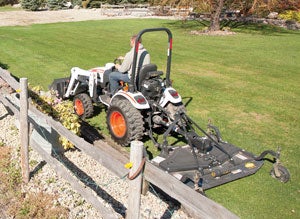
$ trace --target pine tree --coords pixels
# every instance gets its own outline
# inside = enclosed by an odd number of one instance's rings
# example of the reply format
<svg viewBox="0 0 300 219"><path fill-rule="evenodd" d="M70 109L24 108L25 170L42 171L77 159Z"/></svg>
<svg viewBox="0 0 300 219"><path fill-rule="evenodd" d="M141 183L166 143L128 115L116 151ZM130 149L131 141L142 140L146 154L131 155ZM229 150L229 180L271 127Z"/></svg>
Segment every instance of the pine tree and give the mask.
<svg viewBox="0 0 300 219"><path fill-rule="evenodd" d="M39 10L39 9L41 6L43 2L43 0L22 0L21 3L21 7L26 10L35 11Z"/></svg>
<svg viewBox="0 0 300 219"><path fill-rule="evenodd" d="M47 3L48 6L50 10L56 10L65 9L66 7L66 5L67 1L65 0L48 0Z"/></svg>

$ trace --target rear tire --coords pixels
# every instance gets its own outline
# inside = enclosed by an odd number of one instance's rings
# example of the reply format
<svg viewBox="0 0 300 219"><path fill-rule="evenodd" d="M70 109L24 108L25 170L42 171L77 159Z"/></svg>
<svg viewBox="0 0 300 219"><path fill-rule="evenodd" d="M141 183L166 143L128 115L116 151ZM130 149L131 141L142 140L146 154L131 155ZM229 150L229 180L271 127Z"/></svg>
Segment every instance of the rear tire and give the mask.
<svg viewBox="0 0 300 219"><path fill-rule="evenodd" d="M107 116L106 120L108 129L111 136L114 141L122 146L126 146L130 144L131 141L135 140L139 140L142 138L144 130L144 123L143 118L140 111L132 106L132 105L129 101L125 99L114 101L107 111Z"/></svg>
<svg viewBox="0 0 300 219"><path fill-rule="evenodd" d="M85 93L81 93L75 96L73 101L74 109L75 113L81 118L83 119L87 118L92 117L94 111L93 106L93 104L91 98Z"/></svg>

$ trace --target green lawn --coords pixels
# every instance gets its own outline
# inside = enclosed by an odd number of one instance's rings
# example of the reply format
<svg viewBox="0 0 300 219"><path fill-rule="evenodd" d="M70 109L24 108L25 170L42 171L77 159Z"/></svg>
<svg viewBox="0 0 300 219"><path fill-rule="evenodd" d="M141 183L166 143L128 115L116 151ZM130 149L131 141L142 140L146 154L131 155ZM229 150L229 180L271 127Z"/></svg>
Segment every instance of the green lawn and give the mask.
<svg viewBox="0 0 300 219"><path fill-rule="evenodd" d="M23 8L18 8L10 6L11 5L8 5L4 6L0 6L0 12L13 11L23 10L21 9Z"/></svg>
<svg viewBox="0 0 300 219"><path fill-rule="evenodd" d="M27 77L31 85L41 85L46 89L53 79L69 76L71 67L76 66L86 69L97 66L101 66L126 52L129 48L129 37L143 28L160 27L167 27L171 29L174 39L173 49L172 72L173 85L178 90L187 106L188 114L202 126L206 125L208 118L212 118L215 124L220 128L223 139L256 154L266 149L276 149L279 145L282 149L282 161L291 172L291 181L286 184L282 184L268 175L272 165L266 162L262 169L254 175L207 191L208 196L243 218L300 218L300 180L299 165L300 151L299 147L300 73L300 32L287 31L282 29L263 26L252 26L235 25L236 36L198 36L189 34L190 30L199 28L196 23L190 22L150 19L137 19L135 20L114 20L36 25L21 27L0 27L0 65L8 65L10 72L19 77ZM143 38L143 43L150 52L152 61L165 70L166 46L166 36L156 33L150 33ZM106 135L105 113L102 109L100 114L91 119L90 123L99 128ZM144 143L151 148L151 142Z"/></svg>

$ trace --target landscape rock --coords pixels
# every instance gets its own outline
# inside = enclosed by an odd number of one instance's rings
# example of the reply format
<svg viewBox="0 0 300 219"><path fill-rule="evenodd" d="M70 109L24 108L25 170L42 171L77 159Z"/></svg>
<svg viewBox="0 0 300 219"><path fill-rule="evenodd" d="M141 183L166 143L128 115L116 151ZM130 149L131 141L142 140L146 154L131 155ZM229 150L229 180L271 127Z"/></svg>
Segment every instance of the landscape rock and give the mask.
<svg viewBox="0 0 300 219"><path fill-rule="evenodd" d="M272 19L277 19L278 17L278 13L276 12L272 12L268 14L270 15L267 16L267 18Z"/></svg>

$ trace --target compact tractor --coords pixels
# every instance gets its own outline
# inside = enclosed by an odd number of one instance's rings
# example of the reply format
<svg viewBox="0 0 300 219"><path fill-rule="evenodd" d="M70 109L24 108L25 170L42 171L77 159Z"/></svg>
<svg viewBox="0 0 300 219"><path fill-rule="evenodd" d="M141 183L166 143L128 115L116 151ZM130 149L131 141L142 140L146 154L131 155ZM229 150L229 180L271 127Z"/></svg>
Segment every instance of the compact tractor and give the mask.
<svg viewBox="0 0 300 219"><path fill-rule="evenodd" d="M170 75L172 48L172 32L166 28L153 28L140 31L136 37L132 69L131 83L120 82L119 90L111 97L109 93L109 75L114 69L114 63L108 63L104 66L86 70L76 67L71 68L71 78L56 79L50 87L58 91L59 95L64 98L73 100L75 113L83 119L93 116L93 103L101 103L107 106L107 112L106 121L109 132L113 140L124 147L134 140L141 140L146 134L160 150L160 155L152 159L152 163L173 175L186 184L202 191L255 173L263 165L266 155L269 154L274 157L271 175L282 182L287 182L290 177L288 170L280 163L280 151L265 150L257 156L223 140L217 127L209 123L206 131L188 116L180 95L172 86ZM149 32L165 32L168 36L168 42L166 72L159 71L156 64L149 64L139 67L138 50L142 35ZM170 146L168 142L168 136L173 135L182 136L187 144L183 146ZM163 139L160 143L154 138L153 133L156 129L163 130Z"/></svg>

